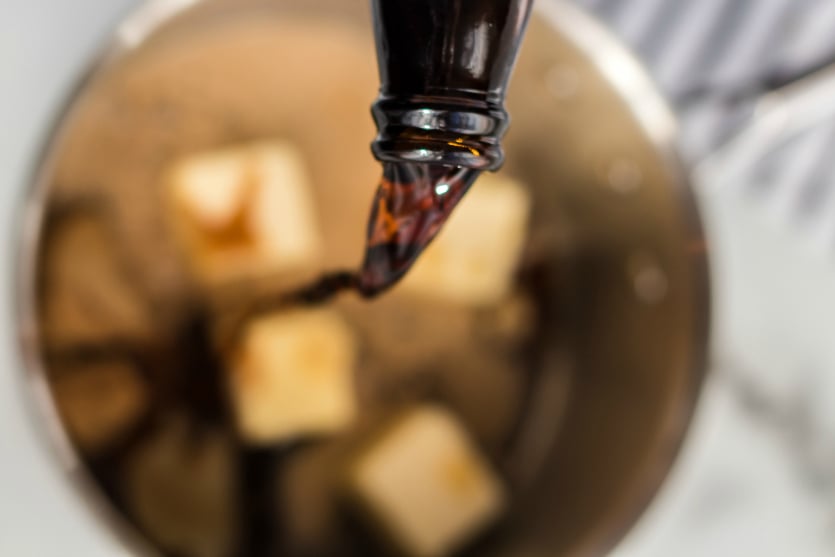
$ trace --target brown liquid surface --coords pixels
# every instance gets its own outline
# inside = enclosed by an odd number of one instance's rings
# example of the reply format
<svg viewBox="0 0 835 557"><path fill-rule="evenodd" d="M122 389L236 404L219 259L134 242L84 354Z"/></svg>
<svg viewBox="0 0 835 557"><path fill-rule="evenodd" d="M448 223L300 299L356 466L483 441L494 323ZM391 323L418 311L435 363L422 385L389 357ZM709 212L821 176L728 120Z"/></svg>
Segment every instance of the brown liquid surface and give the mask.
<svg viewBox="0 0 835 557"><path fill-rule="evenodd" d="M433 239L477 176L477 172L452 167L409 164L385 165L378 191L371 191L378 169L356 137L373 135L364 109L376 78L374 68L358 73L369 52L332 28L286 26L260 21L222 32L214 31L168 46L115 70L91 92L58 146L38 267L41 347L50 388L79 457L113 508L162 554L172 557L384 557L394 555L379 527L343 499L341 477L368 442L375 442L404 409L429 402L451 410L512 496L502 519L515 516L517 490L529 484L520 462L538 471L539 459L525 452L524 438L532 424L529 400L537 391L548 366L544 355L556 334L551 270L540 260L524 261L510 296L487 307L472 307L396 289L370 303L336 293L351 290L370 298L398 282ZM273 137L285 138L301 150L309 164L325 252L320 261L330 268L350 270L325 275L300 289L293 288L322 267L305 268L304 273L259 277L226 284L230 292L199 288L184 259L165 205L165 182L160 179L179 157ZM288 306L325 304L350 327L357 349L354 393L359 411L356 422L339 434L260 446L249 443L236 426L229 381L237 373L234 352L224 343L225 321L242 313L231 300L254 300L255 313L281 312ZM306 57L294 71L292 57L284 67L299 80L268 80L279 54L304 50ZM476 533L457 555L487 555L493 530ZM248 239L232 233L218 240L222 248ZM329 90L338 82L340 95L317 97L310 92ZM548 406L558 413L563 395L559 391ZM364 246L361 242L371 199L373 203ZM320 116L310 122L293 119L300 113ZM350 268L366 250L361 269ZM551 438L536 447L550 448Z"/></svg>
<svg viewBox="0 0 835 557"><path fill-rule="evenodd" d="M220 15L212 8L209 26L186 17L150 47L114 61L77 104L54 144L42 177L48 185L37 267L37 322L22 330L28 340L36 328L42 363L29 370L46 381L96 505L105 504L156 550L129 552L180 557L393 557L383 534L341 499L341 480L351 463L407 406L429 402L450 408L508 488L508 503L496 526L478 534L454 557L502 557L539 554L572 555L593 546L604 552L634 508L636 512L668 465L672 444L700 377L690 365L701 353L689 320L707 306L682 246L676 208L681 191L662 183L669 176L626 105L576 47L554 38L551 23L536 21L514 78L514 125L507 140L508 174L528 186L534 208L527 243L511 296L490 307L469 307L397 287L370 303L352 295L338 296L325 311L338 313L356 337L357 423L337 435L268 447L249 446L235 427L228 380L235 372L216 343L218 320L241 308L226 301L287 294L324 268L350 270L306 291L314 302L349 278L364 255L363 231L381 168L367 153L374 130L366 108L378 82L370 30L352 24L368 25L367 7L356 10L341 0L328 0L326 18L321 3L271 2L282 17ZM322 238L322 258L298 272L235 279L220 291L203 292L186 263L168 220L162 176L181 157L272 138L291 141L306 159ZM667 299L653 306L636 297L625 270L636 253L658 257L670 280ZM644 171L642 188L629 198L605 195L601 164L632 156ZM555 63L577 69L583 95L557 103L541 72ZM309 7L322 12L313 19L296 19ZM221 246L248 240L226 236ZM589 122L606 121L606 134Z"/></svg>

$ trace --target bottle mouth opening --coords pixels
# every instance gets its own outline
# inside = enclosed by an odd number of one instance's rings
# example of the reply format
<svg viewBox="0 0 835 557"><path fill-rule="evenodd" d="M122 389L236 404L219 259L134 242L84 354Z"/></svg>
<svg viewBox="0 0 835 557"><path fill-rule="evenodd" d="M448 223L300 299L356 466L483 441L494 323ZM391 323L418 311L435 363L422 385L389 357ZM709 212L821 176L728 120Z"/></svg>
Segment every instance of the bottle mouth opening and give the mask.
<svg viewBox="0 0 835 557"><path fill-rule="evenodd" d="M405 99L385 97L376 102L371 110L379 132L372 146L372 152L378 160L390 162L419 162L454 165L481 170L494 170L500 167L504 159L501 142L509 123L508 113L500 106L486 102L455 104L445 101L410 98Z"/></svg>

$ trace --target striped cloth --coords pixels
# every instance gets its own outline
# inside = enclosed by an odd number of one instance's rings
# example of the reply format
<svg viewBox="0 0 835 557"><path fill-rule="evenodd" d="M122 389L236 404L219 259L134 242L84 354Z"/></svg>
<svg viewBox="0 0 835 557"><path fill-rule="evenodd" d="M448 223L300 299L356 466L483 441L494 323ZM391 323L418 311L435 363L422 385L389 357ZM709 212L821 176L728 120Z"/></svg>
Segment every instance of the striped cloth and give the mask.
<svg viewBox="0 0 835 557"><path fill-rule="evenodd" d="M692 159L698 159L708 153L748 121L755 102L764 92L790 82L835 60L835 0L574 0L605 22L639 54L682 118L684 152Z"/></svg>

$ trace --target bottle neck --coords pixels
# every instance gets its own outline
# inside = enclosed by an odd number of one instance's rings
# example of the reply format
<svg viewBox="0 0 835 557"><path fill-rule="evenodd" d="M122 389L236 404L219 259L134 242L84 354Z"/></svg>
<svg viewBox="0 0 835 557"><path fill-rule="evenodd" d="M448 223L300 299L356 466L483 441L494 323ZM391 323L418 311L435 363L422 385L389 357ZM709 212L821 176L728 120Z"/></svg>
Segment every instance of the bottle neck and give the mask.
<svg viewBox="0 0 835 557"><path fill-rule="evenodd" d="M444 96L381 96L373 106L372 111L379 133L372 146L373 155L379 160L389 162L418 162L460 166L483 170L493 170L501 166L504 157L501 142L509 121L508 115L501 104L459 102L461 98L451 93Z"/></svg>
<svg viewBox="0 0 835 557"><path fill-rule="evenodd" d="M386 162L418 162L460 166L481 170L496 170L504 159L501 142L510 120L504 106L505 93L529 16L532 0L372 0L382 90L372 110L379 133L372 146L375 157Z"/></svg>

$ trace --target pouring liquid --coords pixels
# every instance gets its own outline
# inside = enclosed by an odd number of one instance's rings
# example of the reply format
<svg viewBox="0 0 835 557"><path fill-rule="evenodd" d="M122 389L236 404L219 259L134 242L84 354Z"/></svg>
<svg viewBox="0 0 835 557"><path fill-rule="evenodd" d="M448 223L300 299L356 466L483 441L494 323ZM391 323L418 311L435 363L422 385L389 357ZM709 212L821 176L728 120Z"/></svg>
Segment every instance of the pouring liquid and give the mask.
<svg viewBox="0 0 835 557"><path fill-rule="evenodd" d="M440 231L456 206L479 176L480 171L454 166L419 163L388 163L383 164L383 177L374 198L367 228L365 257L359 271L342 271L325 274L315 281L283 296L278 301L279 305L313 304L324 303L342 291L353 290L365 298L373 298L395 285L408 271Z"/></svg>

